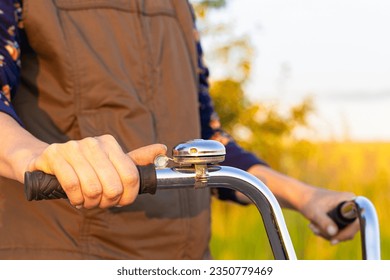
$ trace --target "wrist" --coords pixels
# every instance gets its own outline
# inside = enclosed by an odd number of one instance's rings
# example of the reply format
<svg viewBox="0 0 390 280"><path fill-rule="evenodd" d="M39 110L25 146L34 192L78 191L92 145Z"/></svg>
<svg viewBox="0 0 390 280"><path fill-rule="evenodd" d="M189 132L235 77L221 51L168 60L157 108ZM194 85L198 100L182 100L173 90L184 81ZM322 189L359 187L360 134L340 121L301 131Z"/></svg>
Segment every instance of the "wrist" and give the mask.
<svg viewBox="0 0 390 280"><path fill-rule="evenodd" d="M22 182L24 181L24 174L33 158L37 157L49 144L43 142L36 138L16 122L13 118L6 114L0 112L0 123L2 124L2 128L0 132L0 139L2 139L0 147L0 176L2 176Z"/></svg>

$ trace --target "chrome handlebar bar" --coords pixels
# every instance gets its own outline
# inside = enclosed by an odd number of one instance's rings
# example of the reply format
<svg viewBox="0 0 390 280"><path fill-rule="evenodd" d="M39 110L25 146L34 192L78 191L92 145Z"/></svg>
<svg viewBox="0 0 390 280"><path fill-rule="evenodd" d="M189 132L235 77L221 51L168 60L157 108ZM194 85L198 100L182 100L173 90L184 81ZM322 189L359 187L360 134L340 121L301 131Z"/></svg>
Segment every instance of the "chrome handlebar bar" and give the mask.
<svg viewBox="0 0 390 280"><path fill-rule="evenodd" d="M258 179L248 173L232 167L214 167L209 168L209 177L207 187L214 188L223 187L233 189L241 192L246 195L251 199L258 209L262 217L270 244L275 258L284 260L288 259L295 260L296 256L283 216L282 211L276 199L269 189ZM159 190L188 187L193 188L196 180L194 171L189 168L166 168L157 170L157 185Z"/></svg>
<svg viewBox="0 0 390 280"><path fill-rule="evenodd" d="M248 197L254 204L261 215L274 257L279 260L297 260L295 252L283 215L282 211L275 197L265 184L255 177L248 173L236 168L220 166L210 166L208 169L208 182L206 187L213 188L228 188L239 191ZM365 197L359 196L351 201L355 208L356 215L360 223L362 251L362 259L367 260L380 260L380 242L379 225L375 208L373 204ZM157 170L157 187L158 191L166 189L185 188L193 188L196 183L195 169L186 167L187 168L176 167L178 168L166 168Z"/></svg>
<svg viewBox="0 0 390 280"><path fill-rule="evenodd" d="M362 251L362 258L365 260L381 260L380 235L379 224L376 211L374 206L371 201L364 197L360 196L354 199L353 201L355 205L358 218L359 219L361 235Z"/></svg>
<svg viewBox="0 0 390 280"><path fill-rule="evenodd" d="M225 156L225 147L217 141L196 139L176 146L173 151L173 160L177 166L172 168L167 168L168 157L156 158L154 166L138 167L141 180L140 193L153 193L157 190L185 188L229 188L240 192L247 196L256 206L262 217L266 231L275 259L286 259L295 260L296 256L292 242L285 223L282 211L275 197L265 184L253 175L236 168L215 165L224 160ZM349 203L360 222L362 250L362 259L380 259L380 247L379 226L375 208L371 202L365 197L357 197ZM25 192L28 200L52 199L67 197L55 177L38 171L25 173ZM347 220L351 220L351 213L348 213ZM331 211L332 215L336 211Z"/></svg>

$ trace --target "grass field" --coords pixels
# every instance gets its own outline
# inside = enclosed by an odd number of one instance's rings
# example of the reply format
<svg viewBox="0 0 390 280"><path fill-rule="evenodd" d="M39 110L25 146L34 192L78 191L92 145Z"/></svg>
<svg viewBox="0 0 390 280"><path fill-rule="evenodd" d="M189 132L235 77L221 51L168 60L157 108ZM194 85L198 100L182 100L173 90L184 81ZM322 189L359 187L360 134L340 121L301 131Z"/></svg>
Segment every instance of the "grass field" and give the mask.
<svg viewBox="0 0 390 280"><path fill-rule="evenodd" d="M382 259L390 259L390 227L388 223L390 215L389 199L390 195L390 143L370 143L338 142L316 143L302 142L290 146L280 159L280 171L311 184L335 190L351 191L358 195L364 196L371 200L376 208L379 220L380 227ZM261 218L254 206L241 206L214 200L212 208L212 233L211 250L215 259L274 259L267 240ZM335 246L330 245L329 242L313 235L308 227L308 222L295 212L283 209L288 229L290 233L298 259L316 260L361 259L360 234L352 240Z"/></svg>

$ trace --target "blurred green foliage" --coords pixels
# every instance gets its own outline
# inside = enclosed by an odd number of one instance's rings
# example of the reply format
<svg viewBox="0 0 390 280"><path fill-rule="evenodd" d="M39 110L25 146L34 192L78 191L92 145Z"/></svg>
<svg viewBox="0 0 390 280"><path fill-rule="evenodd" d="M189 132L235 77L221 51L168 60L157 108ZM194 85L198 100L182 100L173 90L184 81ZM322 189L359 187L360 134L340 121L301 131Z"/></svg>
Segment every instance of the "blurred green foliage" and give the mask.
<svg viewBox="0 0 390 280"><path fill-rule="evenodd" d="M280 155L286 147L297 141L294 135L295 129L308 125L308 117L314 110L313 101L309 98L305 99L300 103L281 112L277 106L267 106L263 104L250 102L246 97L242 87L242 83L231 79L224 79L212 83L211 91L215 107L225 130L231 134L242 147L253 152L264 159L275 168L280 168Z"/></svg>
<svg viewBox="0 0 390 280"><path fill-rule="evenodd" d="M308 118L314 110L314 104L312 98L307 98L290 108L281 110L277 104L271 104L255 103L248 98L243 90L251 74L254 51L249 37L244 34L235 35L230 22L219 23L211 22L208 17L217 7L219 12L223 13L223 9L230 1L195 1L194 5L201 31L202 39L211 40L206 51L206 65L210 62L211 74L211 83L210 93L224 129L232 135L241 146L263 158L272 166L277 169L281 166L280 155L285 148L293 142L296 129L308 126ZM223 74L216 79L213 75L213 69L224 69Z"/></svg>
<svg viewBox="0 0 390 280"><path fill-rule="evenodd" d="M313 99L307 98L289 108L281 108L276 104L255 103L246 96L244 89L252 70L252 63L254 54L249 37L242 35L236 36L227 22L208 27L210 11L217 9L222 12L229 1L194 1L203 36L212 40L212 49L204 50L211 55L211 74L215 66L225 68L224 75L211 81L211 94L224 129L230 133L242 147L255 153L265 160L275 169L312 185L343 191L352 191L359 195L368 197L377 208L381 232L382 259L390 259L390 228L385 226L390 213L387 200L390 195L390 143L318 142L296 137L296 130L308 127L308 119L315 111ZM260 216L254 206L242 206L214 200L212 206L212 235L211 248L213 256L217 259L273 259L272 255ZM298 213L284 209L285 218L297 255L298 259L361 259L359 235L352 240L335 246L331 246L328 241L315 236L308 228L308 222Z"/></svg>

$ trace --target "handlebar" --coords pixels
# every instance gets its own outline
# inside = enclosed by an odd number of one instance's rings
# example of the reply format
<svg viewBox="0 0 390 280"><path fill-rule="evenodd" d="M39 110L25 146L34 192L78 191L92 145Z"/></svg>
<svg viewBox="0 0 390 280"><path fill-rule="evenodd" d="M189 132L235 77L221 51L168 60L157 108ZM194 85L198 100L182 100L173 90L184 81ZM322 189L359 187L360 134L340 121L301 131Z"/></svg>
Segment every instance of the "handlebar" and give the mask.
<svg viewBox="0 0 390 280"><path fill-rule="evenodd" d="M237 168L214 165L215 161L221 161L221 151L214 147L211 151L207 151L208 146L202 143L196 147L179 145L175 155L177 157L176 162L180 163L178 167L156 169L154 164L137 167L140 175L140 187L139 194L146 193L154 194L158 190L189 188L228 188L241 192L251 200L257 208L262 218L271 248L275 259L284 260L296 260L296 255L283 215L281 208L273 194L264 183L254 176ZM362 254L362 259L380 259L380 249L379 226L375 208L371 202L365 197L357 197L351 201L345 202L328 213L341 229L358 218L360 223L361 234ZM39 171L25 173L25 192L27 200L34 200L68 198L55 177Z"/></svg>
<svg viewBox="0 0 390 280"><path fill-rule="evenodd" d="M213 166L208 168L209 174L209 180L207 186L211 188L218 188L223 187L239 191L247 196L254 203L261 215L275 259L289 260L295 260L296 256L293 245L288 232L281 209L276 199L267 186L258 179L250 174L236 168L228 167ZM376 259L380 259L380 248L379 227L375 208L371 202L365 197L357 197L351 201L345 202L337 207L332 211L334 221L346 219L343 215L342 206L347 203L350 208L352 205L355 216L352 221L356 218L360 220L362 251L362 258L367 260ZM139 193L154 193L158 190L185 188L193 188L196 183L195 172L192 168L167 168L155 170L154 165L153 164L146 166L138 166L141 180ZM66 194L63 190L54 176L37 171L26 173L25 180L25 192L26 196L29 201L33 200L67 198ZM345 222L341 225L345 226Z"/></svg>
<svg viewBox="0 0 390 280"><path fill-rule="evenodd" d="M251 199L258 209L262 217L268 237L275 259L280 259L284 260L289 259L295 260L296 256L283 216L282 211L276 199L269 189L258 179L248 173L236 168L215 166L208 166L207 170L209 175L207 186L211 188L217 188L221 187L230 188L241 192L245 194ZM156 189L161 190L184 188L193 188L197 185L196 180L196 172L194 168L186 167L155 169L153 164L146 166L137 166L140 173L140 189L139 193L154 193ZM67 198L66 194L55 177L55 176L38 171L26 172L25 177L25 192L27 200L57 199L62 198ZM147 179L147 175L151 173L155 180ZM154 187L151 186L154 180Z"/></svg>

